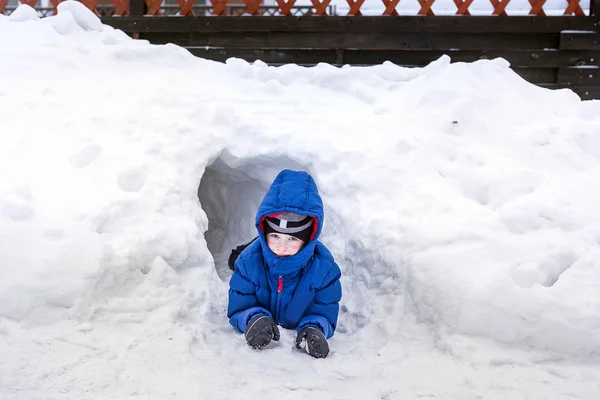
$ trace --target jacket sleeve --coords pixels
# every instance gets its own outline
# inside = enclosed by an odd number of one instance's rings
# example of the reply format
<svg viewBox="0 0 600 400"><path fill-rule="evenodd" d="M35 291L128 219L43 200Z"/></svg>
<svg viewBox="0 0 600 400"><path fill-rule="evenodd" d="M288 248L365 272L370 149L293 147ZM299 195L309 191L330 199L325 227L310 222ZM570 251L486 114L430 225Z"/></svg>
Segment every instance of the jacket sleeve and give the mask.
<svg viewBox="0 0 600 400"><path fill-rule="evenodd" d="M330 338L334 333L337 323L339 308L339 302L342 296L342 290L340 280L341 272L337 264L333 263L332 267L326 276L321 287L316 290L314 300L307 310L304 317L300 321L298 325L298 332L306 326L316 326L320 328L326 338Z"/></svg>
<svg viewBox="0 0 600 400"><path fill-rule="evenodd" d="M229 293L228 310L227 314L230 324L239 331L244 333L248 322L251 318L257 315L266 315L272 318L271 313L265 308L260 305L256 296L256 288L254 284L244 273L245 270L242 258L238 258L235 263L235 269L229 284L230 288Z"/></svg>

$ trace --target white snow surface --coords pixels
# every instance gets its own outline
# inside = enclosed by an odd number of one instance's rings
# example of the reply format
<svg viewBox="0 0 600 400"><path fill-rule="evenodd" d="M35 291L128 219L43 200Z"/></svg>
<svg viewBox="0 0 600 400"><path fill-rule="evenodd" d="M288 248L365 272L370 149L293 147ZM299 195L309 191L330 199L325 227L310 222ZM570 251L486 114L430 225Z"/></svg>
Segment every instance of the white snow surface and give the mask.
<svg viewBox="0 0 600 400"><path fill-rule="evenodd" d="M24 5L11 18L0 16L0 399L282 399L600 399L600 127L600 101L583 101L570 90L549 91L530 84L513 73L504 59L454 64L445 56L423 68L402 68L389 63L371 67L273 67L232 58L225 64L199 59L175 45L155 46L103 25L79 3L66 2L55 17L40 19ZM229 272L226 261L231 248L255 237L254 213L270 181L283 167L308 171L315 177L327 211L322 238L341 266L343 291L338 329L330 342L331 356L321 361L293 349L294 332L283 330L281 341L260 352L250 349L225 318Z"/></svg>

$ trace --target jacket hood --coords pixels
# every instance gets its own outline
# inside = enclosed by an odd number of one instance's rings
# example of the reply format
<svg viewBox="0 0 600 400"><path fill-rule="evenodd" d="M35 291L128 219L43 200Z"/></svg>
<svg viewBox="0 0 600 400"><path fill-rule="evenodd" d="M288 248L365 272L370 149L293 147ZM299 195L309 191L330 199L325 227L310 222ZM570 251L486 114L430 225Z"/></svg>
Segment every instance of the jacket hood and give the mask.
<svg viewBox="0 0 600 400"><path fill-rule="evenodd" d="M316 185L313 179L308 173L301 171L283 170L276 177L264 197L258 209L255 222L258 232L264 258L272 273L278 275L296 274L310 259L314 253L316 243L322 229L324 217L323 204ZM275 216L283 212L292 212L302 215L308 215L314 218L313 231L311 238L298 253L292 256L280 257L274 254L268 247L264 233L263 223L267 216Z"/></svg>

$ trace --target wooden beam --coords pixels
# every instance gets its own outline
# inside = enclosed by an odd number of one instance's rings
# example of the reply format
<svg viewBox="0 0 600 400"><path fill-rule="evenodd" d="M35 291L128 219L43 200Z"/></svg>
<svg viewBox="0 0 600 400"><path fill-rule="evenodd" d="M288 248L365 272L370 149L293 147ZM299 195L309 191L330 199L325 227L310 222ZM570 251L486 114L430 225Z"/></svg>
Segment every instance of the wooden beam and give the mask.
<svg viewBox="0 0 600 400"><path fill-rule="evenodd" d="M560 68L558 72L557 81L555 81L559 84L566 85L600 85L600 69L591 67L568 67L566 68Z"/></svg>
<svg viewBox="0 0 600 400"><path fill-rule="evenodd" d="M337 65L349 64L354 65L371 65L380 64L387 61L403 66L424 66L444 55L450 56L452 62L471 62L484 59L504 58L514 67L554 68L574 66L600 66L600 52L571 50L559 51L529 50L484 50L462 51L422 50L368 50L346 49L269 49L192 47L188 49L192 54L204 58L223 62L232 57L243 59L250 62L260 60L268 64L316 64L322 62ZM340 52L344 54L340 60Z"/></svg>
<svg viewBox="0 0 600 400"><path fill-rule="evenodd" d="M539 86L547 88L556 90L563 89L569 89L579 95L582 100L594 100L592 99L600 100L600 86L588 85L581 85L569 86L557 84L539 84Z"/></svg>
<svg viewBox="0 0 600 400"><path fill-rule="evenodd" d="M397 33L393 34L377 33L331 33L326 35L318 33L307 32L302 34L287 32L257 32L239 33L223 32L221 33L140 33L140 37L156 44L175 43L185 47L196 46L255 48L328 49L334 48L353 49L371 49L382 50L397 49L446 50L452 49L471 50L533 49L558 48L559 38L558 34L526 34L502 33L483 35L476 35L464 33L447 34L443 33Z"/></svg>
<svg viewBox="0 0 600 400"><path fill-rule="evenodd" d="M555 68L522 68L514 67L513 70L524 79L531 83L537 84L544 83L557 83L557 78L558 70Z"/></svg>
<svg viewBox="0 0 600 400"><path fill-rule="evenodd" d="M597 23L600 21L600 0L590 0L590 15L594 18ZM600 31L600 26L596 25L598 31Z"/></svg>
<svg viewBox="0 0 600 400"><path fill-rule="evenodd" d="M559 49L569 49L584 50L589 49L600 50L600 33L593 32L589 31L568 31L560 33L560 40Z"/></svg>
<svg viewBox="0 0 600 400"><path fill-rule="evenodd" d="M129 19L140 19L145 13L145 4L144 0L130 0L129 3L129 17L120 17L118 18ZM129 32L138 32L138 30L132 30Z"/></svg>
<svg viewBox="0 0 600 400"><path fill-rule="evenodd" d="M214 18L214 17L199 16L182 18L173 17L161 18L109 17L102 18L102 22L127 32L202 32L206 33L217 32L344 32L364 33L369 32L392 33L400 32L413 33L429 32L466 33L478 34L497 33L557 33L564 30L597 30L594 17L578 17L566 16L549 17L527 16L506 17L488 16L438 16L434 17L420 16L362 16L358 19L354 16L329 16L325 18L317 18L310 16L293 17L287 16L242 16Z"/></svg>

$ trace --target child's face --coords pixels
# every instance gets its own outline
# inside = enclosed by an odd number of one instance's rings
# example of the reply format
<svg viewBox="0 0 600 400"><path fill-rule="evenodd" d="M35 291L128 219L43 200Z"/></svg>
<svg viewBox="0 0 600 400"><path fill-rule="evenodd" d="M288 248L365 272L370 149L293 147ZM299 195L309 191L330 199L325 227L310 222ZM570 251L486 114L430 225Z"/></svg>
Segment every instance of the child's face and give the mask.
<svg viewBox="0 0 600 400"><path fill-rule="evenodd" d="M282 257L295 255L302 247L305 243L303 241L295 237L285 234L272 232L268 234L266 238L269 249L275 254Z"/></svg>

